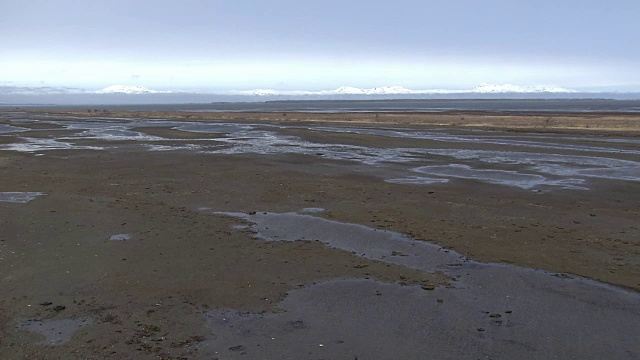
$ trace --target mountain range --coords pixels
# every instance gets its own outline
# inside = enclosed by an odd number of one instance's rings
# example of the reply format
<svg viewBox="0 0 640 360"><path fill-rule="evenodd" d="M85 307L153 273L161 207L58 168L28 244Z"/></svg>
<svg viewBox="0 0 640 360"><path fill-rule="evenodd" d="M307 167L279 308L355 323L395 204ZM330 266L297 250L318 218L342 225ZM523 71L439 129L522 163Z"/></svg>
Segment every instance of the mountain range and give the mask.
<svg viewBox="0 0 640 360"><path fill-rule="evenodd" d="M357 95L400 95L423 94L437 94L476 93L480 94L497 93L572 93L577 91L569 89L557 87L535 86L520 86L507 84L503 85L489 84L484 83L472 89L468 90L452 90L442 89L420 90L414 90L399 86L389 86L369 88L361 88L346 86L331 90L308 91L302 90L287 90L283 91L268 89L262 89L250 90L209 92L213 94L224 95L272 96L303 96L307 95L314 96ZM113 85L94 92L97 94L144 94L173 93L169 91L158 91L139 86Z"/></svg>
<svg viewBox="0 0 640 360"><path fill-rule="evenodd" d="M368 88L346 87L340 87L334 90L306 91L281 91L268 89L264 89L241 91L232 91L227 93L234 95L269 96L302 96L307 95L324 96L347 95L410 95L447 94L471 94L475 93L480 94L505 93L575 93L575 90L558 87L536 86L520 86L507 84L503 85L489 84L484 83L472 89L466 90L432 89L430 90L413 90L400 86L391 86Z"/></svg>

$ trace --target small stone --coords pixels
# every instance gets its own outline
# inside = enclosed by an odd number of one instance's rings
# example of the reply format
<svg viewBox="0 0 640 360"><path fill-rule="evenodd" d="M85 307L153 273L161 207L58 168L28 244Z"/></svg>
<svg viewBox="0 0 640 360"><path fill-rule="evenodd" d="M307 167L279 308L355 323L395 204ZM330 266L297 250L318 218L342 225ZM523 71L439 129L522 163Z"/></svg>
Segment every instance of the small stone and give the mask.
<svg viewBox="0 0 640 360"><path fill-rule="evenodd" d="M426 284L421 286L421 288L424 290L430 291L435 290L435 285L430 284Z"/></svg>
<svg viewBox="0 0 640 360"><path fill-rule="evenodd" d="M484 328L480 327L481 328L477 328L477 331L482 332L486 331L485 330Z"/></svg>
<svg viewBox="0 0 640 360"><path fill-rule="evenodd" d="M66 306L62 305L58 305L53 308L54 311L58 312L66 309Z"/></svg>
<svg viewBox="0 0 640 360"><path fill-rule="evenodd" d="M502 315L495 313L491 314L490 313L489 317L494 318L500 318Z"/></svg>
<svg viewBox="0 0 640 360"><path fill-rule="evenodd" d="M246 348L242 345L239 345L235 346L229 347L229 350L234 351L244 351L245 349Z"/></svg>
<svg viewBox="0 0 640 360"><path fill-rule="evenodd" d="M42 306L47 306L52 305L52 302L50 301L46 301L39 304Z"/></svg>
<svg viewBox="0 0 640 360"><path fill-rule="evenodd" d="M296 320L298 321L293 321L288 323L291 328L297 329L301 329L305 328L305 325L303 321L301 320Z"/></svg>
<svg viewBox="0 0 640 360"><path fill-rule="evenodd" d="M440 298L438 299L437 300L438 303L443 303L444 301L445 300Z"/></svg>
<svg viewBox="0 0 640 360"><path fill-rule="evenodd" d="M510 310L505 311L506 314L510 314L514 311Z"/></svg>

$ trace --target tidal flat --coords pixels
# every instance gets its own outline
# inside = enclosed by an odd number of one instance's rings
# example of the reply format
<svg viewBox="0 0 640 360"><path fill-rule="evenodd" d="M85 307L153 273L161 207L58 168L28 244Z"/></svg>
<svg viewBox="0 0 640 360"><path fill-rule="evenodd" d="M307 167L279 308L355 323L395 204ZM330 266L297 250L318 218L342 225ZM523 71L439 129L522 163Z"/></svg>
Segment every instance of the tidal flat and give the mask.
<svg viewBox="0 0 640 360"><path fill-rule="evenodd" d="M640 115L479 113L433 114L319 114L50 111L6 111L0 112L0 358L273 359L390 359L637 358L640 354L637 338L640 328Z"/></svg>

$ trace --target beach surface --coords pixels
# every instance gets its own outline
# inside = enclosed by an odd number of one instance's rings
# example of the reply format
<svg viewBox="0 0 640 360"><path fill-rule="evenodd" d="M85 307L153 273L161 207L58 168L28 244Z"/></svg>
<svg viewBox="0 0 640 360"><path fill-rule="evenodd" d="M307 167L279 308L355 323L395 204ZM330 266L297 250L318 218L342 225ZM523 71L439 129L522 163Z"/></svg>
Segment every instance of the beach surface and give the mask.
<svg viewBox="0 0 640 360"><path fill-rule="evenodd" d="M271 113L144 112L87 110L0 111L0 358L7 359L215 359L437 359L588 358L632 359L640 356L640 140L640 114L446 112L439 114L360 113L339 114Z"/></svg>

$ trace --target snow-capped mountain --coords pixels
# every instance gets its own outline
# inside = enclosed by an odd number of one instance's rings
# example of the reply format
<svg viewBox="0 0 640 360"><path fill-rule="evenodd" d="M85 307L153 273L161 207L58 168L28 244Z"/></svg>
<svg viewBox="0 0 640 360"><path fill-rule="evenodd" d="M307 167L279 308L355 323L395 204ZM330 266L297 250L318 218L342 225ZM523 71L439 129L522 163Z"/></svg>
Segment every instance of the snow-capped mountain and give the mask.
<svg viewBox="0 0 640 360"><path fill-rule="evenodd" d="M309 91L301 90L287 90L283 91L268 89L261 89L242 91L235 91L229 92L229 94L236 95L267 96L291 96L318 95L322 96L351 95L376 95L411 94L417 92L400 86L379 87L373 88L361 88L345 86L332 90Z"/></svg>
<svg viewBox="0 0 640 360"><path fill-rule="evenodd" d="M416 91L405 88L401 86L389 86L387 87L378 87L366 89L357 88L353 87L341 87L337 89L325 92L328 94L343 95L373 95L396 94L411 94Z"/></svg>
<svg viewBox="0 0 640 360"><path fill-rule="evenodd" d="M475 93L572 93L577 91L569 89L557 87L537 86L520 86L508 84L501 85L491 84L482 83L471 91Z"/></svg>
<svg viewBox="0 0 640 360"><path fill-rule="evenodd" d="M331 96L354 95L366 96L369 95L418 95L441 94L471 94L475 93L480 94L503 93L572 93L577 92L573 90L559 87L537 86L520 86L507 84L501 85L483 83L473 89L463 90L434 89L426 90L413 90L400 86L391 86L368 88L361 88L346 86L331 90L310 91L296 90L293 91L289 90L282 91L269 89L263 89L240 91L234 91L227 93L234 95L263 96Z"/></svg>
<svg viewBox="0 0 640 360"><path fill-rule="evenodd" d="M97 91L94 93L101 94L149 94L160 93L159 91L151 90L144 87L138 86L114 85L113 85Z"/></svg>

